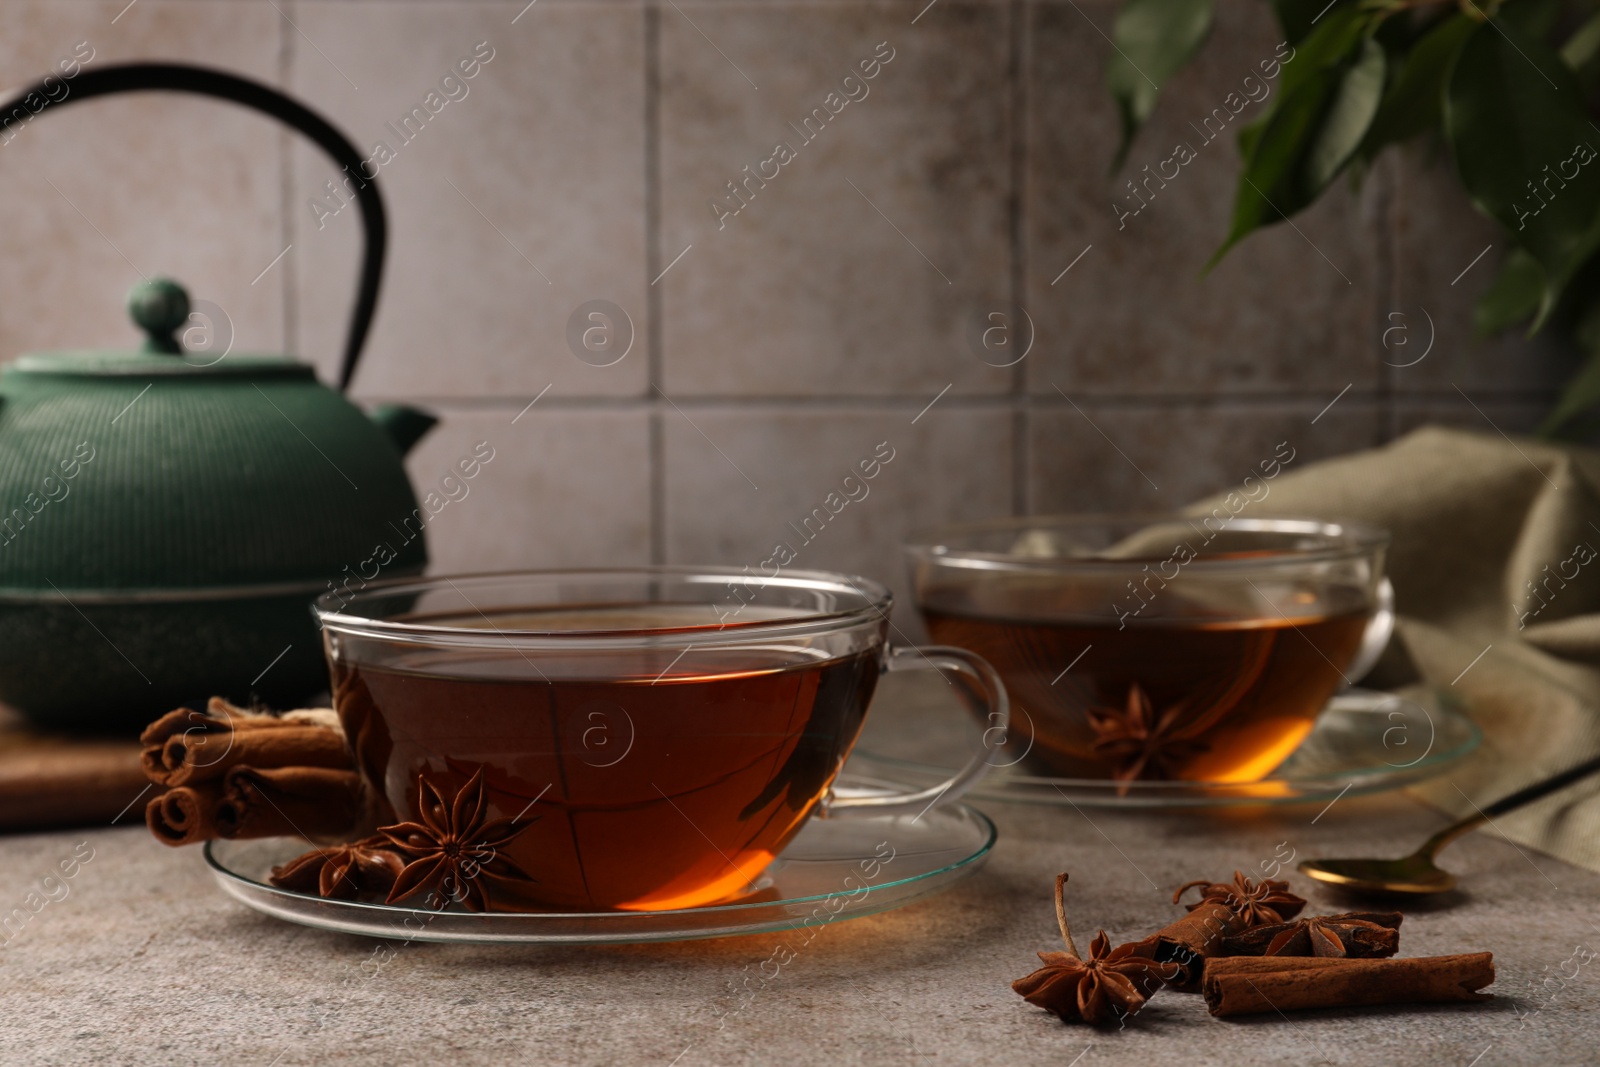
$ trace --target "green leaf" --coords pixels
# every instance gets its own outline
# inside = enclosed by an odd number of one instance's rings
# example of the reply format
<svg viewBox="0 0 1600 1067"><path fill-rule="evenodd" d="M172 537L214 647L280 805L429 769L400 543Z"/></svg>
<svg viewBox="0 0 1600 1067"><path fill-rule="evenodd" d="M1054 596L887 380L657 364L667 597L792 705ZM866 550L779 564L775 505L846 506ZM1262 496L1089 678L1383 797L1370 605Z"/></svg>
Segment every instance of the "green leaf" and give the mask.
<svg viewBox="0 0 1600 1067"><path fill-rule="evenodd" d="M1237 138L1237 145L1241 158L1248 160L1254 152L1258 140L1270 117L1270 113L1240 129Z"/></svg>
<svg viewBox="0 0 1600 1067"><path fill-rule="evenodd" d="M1301 170L1302 193L1307 205L1328 186L1350 160L1363 140L1378 110L1383 93L1387 58L1383 48L1370 38L1363 40L1358 60L1343 73L1316 135L1309 146ZM1297 208L1287 209L1292 214Z"/></svg>
<svg viewBox="0 0 1600 1067"><path fill-rule="evenodd" d="M1122 139L1112 168L1119 170L1138 130L1155 108L1159 89L1192 58L1209 33L1213 18L1212 0L1126 0L1119 9L1111 32L1115 51L1109 58L1106 77L1108 86L1118 106L1122 124Z"/></svg>
<svg viewBox="0 0 1600 1067"><path fill-rule="evenodd" d="M1581 415L1600 405L1600 301L1589 307L1579 320L1573 334L1587 353L1587 359L1576 375L1567 382L1555 407L1536 431L1540 436L1551 437L1560 436L1562 431L1572 429L1571 424Z"/></svg>
<svg viewBox="0 0 1600 1067"><path fill-rule="evenodd" d="M1546 38L1554 28L1560 15L1563 0L1518 0L1514 3L1502 4L1497 13L1503 25L1513 26L1525 36L1540 39ZM1482 4L1480 10L1490 5Z"/></svg>
<svg viewBox="0 0 1600 1067"><path fill-rule="evenodd" d="M1488 22L1475 29L1465 43L1446 85L1444 128L1464 185L1481 211L1500 222L1543 267L1546 283L1533 328L1538 329L1555 307L1572 276L1600 244L1600 160L1595 157L1600 134L1589 122L1576 77L1555 52L1509 25Z"/></svg>
<svg viewBox="0 0 1600 1067"><path fill-rule="evenodd" d="M1356 50L1371 20L1351 4L1327 13L1303 42L1293 48L1288 58L1282 62L1281 71L1274 93L1267 103L1261 117L1238 133L1238 144L1241 156L1247 159L1252 155L1255 142L1283 101L1320 74L1347 61Z"/></svg>
<svg viewBox="0 0 1600 1067"><path fill-rule="evenodd" d="M1312 32L1314 20L1332 5L1332 0L1272 0L1272 5L1287 42L1296 45ZM1346 6L1353 8L1353 3Z"/></svg>
<svg viewBox="0 0 1600 1067"><path fill-rule="evenodd" d="M1590 351L1586 361L1575 376L1565 385L1557 405L1536 430L1540 437L1558 437L1563 429L1578 416L1600 404L1600 351Z"/></svg>
<svg viewBox="0 0 1600 1067"><path fill-rule="evenodd" d="M1572 329L1572 339L1587 352L1600 352L1600 302L1596 302L1585 310L1578 318Z"/></svg>
<svg viewBox="0 0 1600 1067"><path fill-rule="evenodd" d="M1328 11L1304 41L1294 46L1289 58L1283 62L1277 91L1286 97L1320 71L1337 66L1350 60L1372 24L1372 17L1351 5Z"/></svg>
<svg viewBox="0 0 1600 1067"><path fill-rule="evenodd" d="M1445 80L1466 39L1479 23L1457 13L1441 21L1412 46L1382 102L1361 149L1361 155L1371 160L1384 145L1405 140L1436 126L1440 120Z"/></svg>
<svg viewBox="0 0 1600 1067"><path fill-rule="evenodd" d="M1338 72L1322 70L1282 99L1255 139L1238 187L1230 231L1224 243L1205 266L1209 271L1233 246L1257 228L1292 214L1303 205L1297 194L1297 172L1307 150L1319 131L1318 123L1339 85Z"/></svg>
<svg viewBox="0 0 1600 1067"><path fill-rule="evenodd" d="M1560 53L1564 62L1575 71L1579 72L1581 78L1586 86L1592 78L1593 71L1589 69L1600 50L1600 12L1597 12L1574 33L1561 48Z"/></svg>
<svg viewBox="0 0 1600 1067"><path fill-rule="evenodd" d="M1376 41L1354 37L1358 54L1354 62L1342 66L1308 65L1307 70L1248 141L1250 150L1236 197L1230 234L1207 266L1213 266L1235 244L1257 228L1295 214L1314 201L1349 163L1377 112L1385 81L1386 55Z"/></svg>
<svg viewBox="0 0 1600 1067"><path fill-rule="evenodd" d="M1480 298L1474 311L1474 326L1481 337L1499 333L1532 317L1539 308L1545 287L1544 272L1538 261L1523 249L1516 248L1505 258L1495 279L1488 290Z"/></svg>

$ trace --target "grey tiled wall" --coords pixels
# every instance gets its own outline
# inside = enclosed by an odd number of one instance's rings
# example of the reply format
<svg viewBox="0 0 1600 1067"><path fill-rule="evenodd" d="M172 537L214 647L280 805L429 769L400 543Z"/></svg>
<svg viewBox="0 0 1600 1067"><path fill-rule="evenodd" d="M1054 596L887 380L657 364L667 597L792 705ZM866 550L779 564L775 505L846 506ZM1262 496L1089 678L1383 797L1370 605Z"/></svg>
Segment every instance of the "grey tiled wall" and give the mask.
<svg viewBox="0 0 1600 1067"><path fill-rule="evenodd" d="M1469 210L1437 146L1408 147L1295 221L1248 240L1207 276L1199 272L1224 231L1238 163L1228 130L1120 226L1113 205L1144 166L1166 158L1277 44L1265 3L1223 0L1211 45L1165 93L1122 178L1108 176L1116 120L1101 83L1114 2L736 2L283 0L3 0L0 66L11 83L33 78L87 39L101 64L133 58L175 58L240 71L304 97L364 147L381 138L396 151L380 174L394 228L384 299L353 393L360 399L416 401L445 417L409 462L418 483L434 482L477 440L491 441L497 458L431 530L438 570L652 561L756 563L883 441L895 452L870 492L803 549L798 565L859 571L900 583L897 543L911 527L1014 512L1172 506L1234 480L1285 438L1304 460L1370 446L1427 420L1516 431L1532 426L1570 365L1550 347L1470 337L1470 308L1501 254L1493 229ZM174 275L231 319L235 348L294 351L333 374L360 247L354 210L319 220L308 203L334 174L322 157L263 119L210 101L152 96L62 108L0 150L0 351L130 343L120 297L139 272ZM609 367L577 359L566 340L573 309L600 298L624 308L634 332L628 355ZM967 339L975 315L1022 306L1035 334L1026 358L1009 368L983 362ZM409 144L388 130L483 41L494 56ZM861 60L893 51L874 79L808 143L793 130ZM781 141L796 155L722 220L708 204Z"/></svg>

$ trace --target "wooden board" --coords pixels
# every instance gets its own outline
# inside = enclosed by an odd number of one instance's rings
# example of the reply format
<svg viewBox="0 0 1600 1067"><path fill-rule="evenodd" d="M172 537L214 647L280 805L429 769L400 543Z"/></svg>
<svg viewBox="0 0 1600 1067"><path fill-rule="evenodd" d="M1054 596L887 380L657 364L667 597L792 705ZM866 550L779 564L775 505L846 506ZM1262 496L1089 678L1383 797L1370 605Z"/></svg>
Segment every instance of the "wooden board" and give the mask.
<svg viewBox="0 0 1600 1067"><path fill-rule="evenodd" d="M140 766L140 745L134 738L82 737L44 733L26 725L14 712L0 707L0 832L21 832L78 825L139 824L143 822L143 807L152 789Z"/></svg>

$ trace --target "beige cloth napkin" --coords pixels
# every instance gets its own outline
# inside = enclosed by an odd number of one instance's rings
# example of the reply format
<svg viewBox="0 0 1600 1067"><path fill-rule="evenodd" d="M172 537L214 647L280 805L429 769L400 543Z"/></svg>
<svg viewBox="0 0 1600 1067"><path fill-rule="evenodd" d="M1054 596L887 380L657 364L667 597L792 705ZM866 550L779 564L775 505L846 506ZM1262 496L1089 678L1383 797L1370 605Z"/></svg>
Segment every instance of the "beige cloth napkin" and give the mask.
<svg viewBox="0 0 1600 1067"><path fill-rule="evenodd" d="M1393 537L1387 568L1397 596L1397 640L1365 684L1395 689L1414 682L1460 697L1486 737L1477 755L1415 791L1427 801L1457 817L1600 751L1600 451L1495 435L1424 427L1384 447L1283 472L1265 499L1248 505L1241 517L1298 516L1355 520L1386 527ZM1493 823L1509 839L1600 871L1600 779L1592 779Z"/></svg>

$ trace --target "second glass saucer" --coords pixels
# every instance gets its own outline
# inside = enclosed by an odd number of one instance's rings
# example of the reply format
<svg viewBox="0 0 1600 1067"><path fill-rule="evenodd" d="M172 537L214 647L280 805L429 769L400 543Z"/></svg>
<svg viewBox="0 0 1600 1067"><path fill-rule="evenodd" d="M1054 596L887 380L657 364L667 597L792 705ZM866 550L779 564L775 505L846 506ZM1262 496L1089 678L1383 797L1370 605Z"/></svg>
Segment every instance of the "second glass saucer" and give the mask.
<svg viewBox="0 0 1600 1067"><path fill-rule="evenodd" d="M1066 778L1037 774L1006 752L994 756L995 767L968 795L993 800L1110 808L1181 808L1304 803L1402 788L1435 776L1476 750L1482 733L1472 721L1442 698L1429 698L1422 702L1379 691L1352 689L1332 698L1308 737L1285 763L1264 779L1249 783L1147 780L1122 783L1109 779ZM919 720L914 731L902 723L900 730L874 729L851 758L851 768L916 784L938 783L948 777L950 771L924 753L963 750L963 737L952 716L938 715ZM1023 712L1013 718L1013 736L1028 729ZM894 711L878 707L879 725L894 720Z"/></svg>

